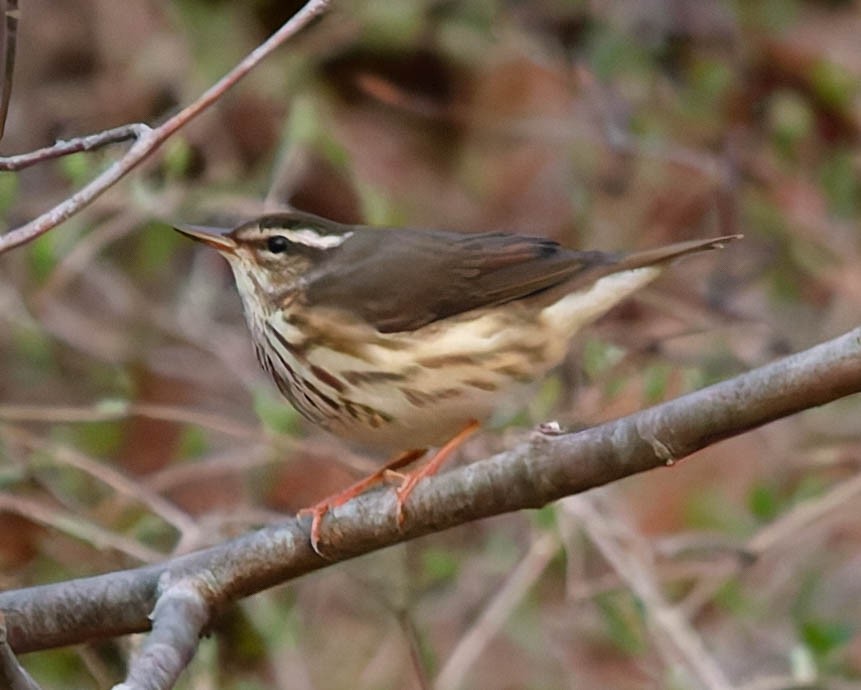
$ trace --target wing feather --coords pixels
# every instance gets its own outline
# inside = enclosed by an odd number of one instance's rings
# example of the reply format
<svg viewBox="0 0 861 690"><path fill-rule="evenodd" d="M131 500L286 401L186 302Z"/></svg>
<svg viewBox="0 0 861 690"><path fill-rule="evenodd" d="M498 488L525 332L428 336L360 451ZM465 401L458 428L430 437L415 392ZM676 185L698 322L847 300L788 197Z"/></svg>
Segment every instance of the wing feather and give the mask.
<svg viewBox="0 0 861 690"><path fill-rule="evenodd" d="M305 293L309 304L341 309L358 316L384 333L416 329L431 322L467 311L519 299L562 283L581 271L598 263L611 263L617 256L595 252L575 252L547 239L496 233L472 235L435 231L361 228L336 251L308 278Z"/></svg>

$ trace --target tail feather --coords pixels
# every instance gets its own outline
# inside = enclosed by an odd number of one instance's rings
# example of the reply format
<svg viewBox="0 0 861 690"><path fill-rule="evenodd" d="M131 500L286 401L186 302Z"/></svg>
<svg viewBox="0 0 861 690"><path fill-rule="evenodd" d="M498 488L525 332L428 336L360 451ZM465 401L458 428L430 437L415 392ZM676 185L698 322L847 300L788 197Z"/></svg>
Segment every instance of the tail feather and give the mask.
<svg viewBox="0 0 861 690"><path fill-rule="evenodd" d="M662 264L675 259L689 254L716 249L722 249L727 243L744 237L739 234L735 234L704 240L693 240L680 242L660 247L634 252L623 256L620 261L611 267L613 272L620 270L632 269L646 266Z"/></svg>
<svg viewBox="0 0 861 690"><path fill-rule="evenodd" d="M573 285L569 282L567 293L556 299L541 311L542 320L569 337L584 326L598 318L627 297L657 278L665 264L679 257L698 252L722 248L726 243L741 238L741 235L729 235L707 240L692 240L623 255L618 261L600 266L594 270L581 274Z"/></svg>

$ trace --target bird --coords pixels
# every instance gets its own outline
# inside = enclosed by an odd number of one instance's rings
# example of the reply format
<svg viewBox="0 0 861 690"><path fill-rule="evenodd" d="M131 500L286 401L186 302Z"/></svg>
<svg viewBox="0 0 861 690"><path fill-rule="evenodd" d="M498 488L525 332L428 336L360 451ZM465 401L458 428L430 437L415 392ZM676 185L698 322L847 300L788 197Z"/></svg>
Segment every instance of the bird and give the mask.
<svg viewBox="0 0 861 690"><path fill-rule="evenodd" d="M418 482L436 472L448 458L504 400L539 379L564 359L573 335L627 297L654 280L671 260L693 253L720 248L740 235L685 241L632 253L573 250L547 238L497 232L466 234L446 230L375 227L340 223L298 210L263 215L230 228L172 224L177 231L218 251L231 267L257 358L282 394L303 417L327 431L350 442L396 454L380 471L302 511L312 514L310 542L321 555L322 521L327 512L382 480L386 474L419 459L431 446L439 449L422 468L404 476L397 493L397 520L402 524L407 499Z"/></svg>

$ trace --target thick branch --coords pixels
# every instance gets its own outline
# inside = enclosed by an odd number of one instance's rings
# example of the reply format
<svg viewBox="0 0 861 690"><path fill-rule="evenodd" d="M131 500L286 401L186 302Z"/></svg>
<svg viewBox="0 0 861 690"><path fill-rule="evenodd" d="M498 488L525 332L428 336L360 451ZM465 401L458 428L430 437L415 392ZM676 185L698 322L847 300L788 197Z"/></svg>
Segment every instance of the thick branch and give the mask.
<svg viewBox="0 0 861 690"><path fill-rule="evenodd" d="M149 629L148 615L155 604L159 577L168 574L171 580L206 574L214 601L225 603L342 560L436 531L504 512L538 507L556 499L675 461L711 444L782 417L861 391L861 333L859 329L800 353L653 408L573 434L539 435L507 452L422 482L411 496L403 529L397 529L393 491L379 491L360 497L336 509L324 522L322 547L333 561L323 561L311 550L307 536L308 521L289 520L220 545L157 565L0 594L0 608L6 615L9 643L18 653Z"/></svg>

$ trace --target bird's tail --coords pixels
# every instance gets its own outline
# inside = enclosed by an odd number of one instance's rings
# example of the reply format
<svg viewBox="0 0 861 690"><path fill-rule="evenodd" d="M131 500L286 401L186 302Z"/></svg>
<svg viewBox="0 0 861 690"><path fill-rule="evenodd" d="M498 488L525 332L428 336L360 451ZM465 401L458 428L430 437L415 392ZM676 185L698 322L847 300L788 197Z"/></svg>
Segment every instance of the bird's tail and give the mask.
<svg viewBox="0 0 861 690"><path fill-rule="evenodd" d="M622 255L616 261L596 267L594 272L584 272L564 295L542 310L541 319L550 327L570 337L582 327L595 320L623 300L655 279L667 263L677 258L690 254L713 249L719 249L729 242L741 238L741 235L729 235L706 240L692 240Z"/></svg>
<svg viewBox="0 0 861 690"><path fill-rule="evenodd" d="M735 234L704 240L691 240L631 253L622 256L619 262L610 267L611 271L626 270L649 266L654 266L663 264L689 254L716 249L722 249L727 243L742 238L742 235Z"/></svg>

